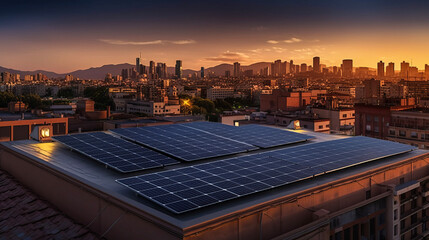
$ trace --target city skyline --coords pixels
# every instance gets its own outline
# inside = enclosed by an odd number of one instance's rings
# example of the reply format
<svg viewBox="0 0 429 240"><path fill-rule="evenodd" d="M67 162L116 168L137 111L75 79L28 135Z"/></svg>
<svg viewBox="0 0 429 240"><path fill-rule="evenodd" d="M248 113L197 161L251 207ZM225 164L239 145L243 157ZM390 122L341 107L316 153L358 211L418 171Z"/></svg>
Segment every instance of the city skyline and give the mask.
<svg viewBox="0 0 429 240"><path fill-rule="evenodd" d="M319 56L321 64L338 67L343 59L353 59L354 66L364 66L375 68L380 60L386 63L393 62L398 66L400 62L405 61L424 70L427 54L425 42L429 34L425 30L425 25L429 20L424 11L429 3L422 1L403 2L397 1L354 1L346 3L339 1L321 2L315 1L293 2L275 1L268 4L261 1L238 1L232 2L213 1L180 3L172 1L141 3L121 1L123 7L118 9L116 1L108 1L103 3L78 1L73 3L48 1L36 3L23 1L5 3L5 8L18 10L6 12L1 16L0 28L5 34L0 40L0 66L23 70L44 70L62 73L108 64L132 63L132 58L142 51L142 62L146 63L153 59L173 67L177 59L183 60L183 68L197 70L201 67L212 67L224 62L230 64L237 62L246 65L257 62L271 62L279 59L312 65L313 56Z"/></svg>

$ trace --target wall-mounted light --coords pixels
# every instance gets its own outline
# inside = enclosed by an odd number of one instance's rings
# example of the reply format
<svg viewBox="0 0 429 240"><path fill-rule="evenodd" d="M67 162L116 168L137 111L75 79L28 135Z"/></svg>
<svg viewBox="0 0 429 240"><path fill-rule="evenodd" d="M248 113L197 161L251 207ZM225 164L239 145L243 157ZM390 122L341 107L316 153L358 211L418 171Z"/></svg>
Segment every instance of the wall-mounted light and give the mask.
<svg viewBox="0 0 429 240"><path fill-rule="evenodd" d="M35 126L30 136L32 138L35 140L42 142L49 141L51 141L51 138L53 130L51 125L38 125L40 126Z"/></svg>

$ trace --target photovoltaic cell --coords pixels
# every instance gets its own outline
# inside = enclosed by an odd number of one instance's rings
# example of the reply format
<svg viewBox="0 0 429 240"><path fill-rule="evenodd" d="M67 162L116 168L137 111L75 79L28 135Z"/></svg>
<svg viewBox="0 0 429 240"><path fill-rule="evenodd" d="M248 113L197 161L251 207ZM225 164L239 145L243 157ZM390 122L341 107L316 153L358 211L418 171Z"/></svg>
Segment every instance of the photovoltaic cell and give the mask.
<svg viewBox="0 0 429 240"><path fill-rule="evenodd" d="M121 136L126 139L133 141L186 161L192 161L244 152L257 149L257 147L244 143L218 136L199 130L187 127L181 124L173 124L171 125L167 125L146 127L134 128L112 129L111 131Z"/></svg>
<svg viewBox="0 0 429 240"><path fill-rule="evenodd" d="M364 137L348 138L305 145L233 158L155 173L116 180L117 182L131 189L146 198L173 212L178 214L248 195L278 187L326 173L413 150L412 146L387 141Z"/></svg>
<svg viewBox="0 0 429 240"><path fill-rule="evenodd" d="M189 123L183 124L184 126L208 132L212 134L257 146L257 147L266 148L301 142L311 139L312 137L307 135L301 134L286 130L262 125L252 124L236 127L219 123L209 122L193 122Z"/></svg>
<svg viewBox="0 0 429 240"><path fill-rule="evenodd" d="M162 167L166 165L177 164L179 162L167 156L122 139L103 132L93 132L95 133L74 134L54 137L55 140L62 143L70 148L121 172L130 172L147 169Z"/></svg>

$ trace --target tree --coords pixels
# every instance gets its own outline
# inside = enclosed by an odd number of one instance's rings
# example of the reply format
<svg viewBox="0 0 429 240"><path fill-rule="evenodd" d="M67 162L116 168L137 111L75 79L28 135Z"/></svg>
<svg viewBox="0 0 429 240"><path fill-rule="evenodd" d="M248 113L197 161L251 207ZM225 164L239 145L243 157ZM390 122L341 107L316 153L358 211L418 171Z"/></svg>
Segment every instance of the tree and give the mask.
<svg viewBox="0 0 429 240"><path fill-rule="evenodd" d="M198 98L194 98L193 101L193 105L200 107L205 108L208 114L213 113L215 110L215 105L212 101L208 99Z"/></svg>
<svg viewBox="0 0 429 240"><path fill-rule="evenodd" d="M218 108L221 111L232 110L232 105L224 100L222 99L216 99L214 103L217 110Z"/></svg>
<svg viewBox="0 0 429 240"><path fill-rule="evenodd" d="M68 88L63 88L59 89L57 96L63 98L73 98L74 96L73 91L71 87L66 87Z"/></svg>
<svg viewBox="0 0 429 240"><path fill-rule="evenodd" d="M86 87L84 91L84 96L89 98L95 101L95 108L98 109L103 110L107 108L107 106L109 106L113 107L114 105L113 99L109 97L108 87Z"/></svg>
<svg viewBox="0 0 429 240"><path fill-rule="evenodd" d="M18 99L13 93L9 92L0 92L0 107L8 107L8 103L10 102L17 101Z"/></svg>
<svg viewBox="0 0 429 240"><path fill-rule="evenodd" d="M41 108L43 104L40 96L35 94L29 94L21 96L22 102L23 102L31 109Z"/></svg>

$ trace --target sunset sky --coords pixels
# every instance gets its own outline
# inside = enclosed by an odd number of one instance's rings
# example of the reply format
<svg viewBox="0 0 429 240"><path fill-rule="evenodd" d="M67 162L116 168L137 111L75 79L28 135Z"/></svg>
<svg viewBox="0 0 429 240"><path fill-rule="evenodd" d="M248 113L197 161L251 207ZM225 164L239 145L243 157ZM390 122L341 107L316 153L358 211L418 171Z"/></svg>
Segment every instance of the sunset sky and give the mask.
<svg viewBox="0 0 429 240"><path fill-rule="evenodd" d="M198 69L202 66L209 67L222 63L240 62L244 65L260 61L289 60L293 59L295 63L311 63L312 56L321 56L321 63L329 66L340 65L342 59L352 58L355 66L375 67L378 61L395 62L397 70L402 60L409 61L420 69L424 68L424 64L429 62L429 1L364 0L336 1L309 0L279 1L145 1L87 1L83 0L67 1L22 1L12 0L2 4L2 12L0 16L0 66L22 70L33 70L40 69L62 73L108 64L133 63L141 51L144 65L151 60L173 66L176 59L182 59L184 68Z"/></svg>

